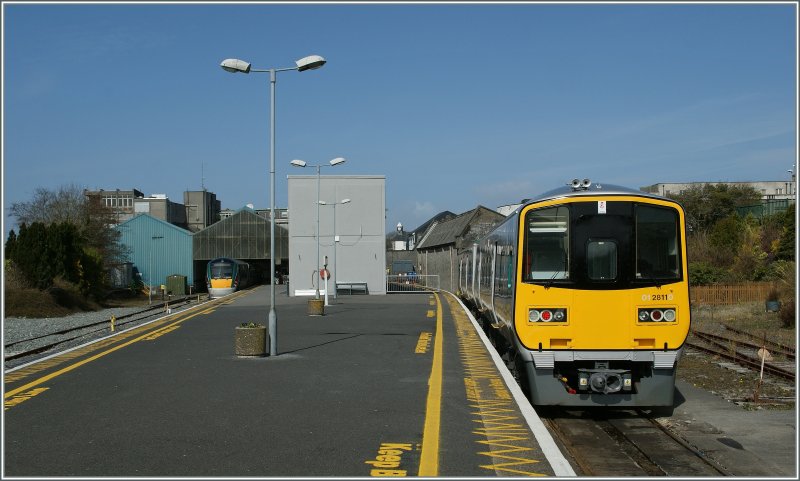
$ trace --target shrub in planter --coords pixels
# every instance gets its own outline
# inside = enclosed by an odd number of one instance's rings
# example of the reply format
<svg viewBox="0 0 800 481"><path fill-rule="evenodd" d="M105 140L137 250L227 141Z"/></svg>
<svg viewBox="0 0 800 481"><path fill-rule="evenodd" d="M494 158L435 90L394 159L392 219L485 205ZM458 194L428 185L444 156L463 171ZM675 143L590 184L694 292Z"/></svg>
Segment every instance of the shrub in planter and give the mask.
<svg viewBox="0 0 800 481"><path fill-rule="evenodd" d="M249 323L243 323L235 328L235 354L238 356L266 356L266 328L264 325L251 322Z"/></svg>

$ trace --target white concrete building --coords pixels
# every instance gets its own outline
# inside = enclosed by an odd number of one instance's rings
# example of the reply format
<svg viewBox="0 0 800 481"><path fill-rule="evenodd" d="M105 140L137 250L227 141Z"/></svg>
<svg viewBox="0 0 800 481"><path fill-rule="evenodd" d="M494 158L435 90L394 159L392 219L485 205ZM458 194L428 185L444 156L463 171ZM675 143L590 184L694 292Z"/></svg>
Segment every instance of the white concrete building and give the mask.
<svg viewBox="0 0 800 481"><path fill-rule="evenodd" d="M336 283L365 283L369 294L386 294L386 238L384 230L385 220L385 176L340 176L290 175L288 181L289 237L289 292L291 296L302 295L313 295L320 277L316 272L321 269L327 255L328 263L327 269L332 274L328 281L329 295L333 295ZM317 237L317 197L318 179L319 183L319 200L326 204L319 206L319 237ZM321 293L325 288L324 281L319 284ZM317 265L318 239L319 243L319 266Z"/></svg>

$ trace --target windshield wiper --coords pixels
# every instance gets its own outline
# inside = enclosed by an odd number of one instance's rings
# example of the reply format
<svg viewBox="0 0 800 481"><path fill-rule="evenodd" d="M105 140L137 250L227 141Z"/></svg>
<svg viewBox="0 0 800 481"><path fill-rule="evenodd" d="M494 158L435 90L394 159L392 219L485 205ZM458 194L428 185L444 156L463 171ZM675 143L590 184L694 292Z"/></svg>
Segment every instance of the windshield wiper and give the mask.
<svg viewBox="0 0 800 481"><path fill-rule="evenodd" d="M545 289L547 290L552 286L555 279L562 271L563 270L559 270L555 272L554 273L545 285Z"/></svg>

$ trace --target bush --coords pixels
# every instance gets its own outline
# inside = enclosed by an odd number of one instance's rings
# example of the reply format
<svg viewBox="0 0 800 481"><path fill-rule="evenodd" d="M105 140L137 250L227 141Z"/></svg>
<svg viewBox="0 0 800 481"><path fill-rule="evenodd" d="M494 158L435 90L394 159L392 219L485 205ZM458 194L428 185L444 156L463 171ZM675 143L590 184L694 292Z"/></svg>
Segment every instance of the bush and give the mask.
<svg viewBox="0 0 800 481"><path fill-rule="evenodd" d="M783 327L791 329L795 328L796 323L795 300L793 297L782 303L779 313L779 316L782 323Z"/></svg>
<svg viewBox="0 0 800 481"><path fill-rule="evenodd" d="M722 269L705 262L690 262L688 267L689 273L689 283L694 286L699 285L708 285L722 281L726 275L726 271Z"/></svg>

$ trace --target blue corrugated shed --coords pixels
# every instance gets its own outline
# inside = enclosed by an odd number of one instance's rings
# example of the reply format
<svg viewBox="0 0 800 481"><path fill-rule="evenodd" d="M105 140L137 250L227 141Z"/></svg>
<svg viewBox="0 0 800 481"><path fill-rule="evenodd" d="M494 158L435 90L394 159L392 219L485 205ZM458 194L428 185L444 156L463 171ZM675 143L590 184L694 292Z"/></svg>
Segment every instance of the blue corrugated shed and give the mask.
<svg viewBox="0 0 800 481"><path fill-rule="evenodd" d="M156 287L166 283L167 276L175 274L186 276L188 285L193 285L192 238L191 232L146 214L141 214L115 227L121 234L120 243L128 249L128 260L134 264L134 269L140 273L142 282L147 285L152 278L152 285Z"/></svg>

